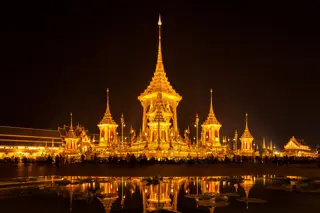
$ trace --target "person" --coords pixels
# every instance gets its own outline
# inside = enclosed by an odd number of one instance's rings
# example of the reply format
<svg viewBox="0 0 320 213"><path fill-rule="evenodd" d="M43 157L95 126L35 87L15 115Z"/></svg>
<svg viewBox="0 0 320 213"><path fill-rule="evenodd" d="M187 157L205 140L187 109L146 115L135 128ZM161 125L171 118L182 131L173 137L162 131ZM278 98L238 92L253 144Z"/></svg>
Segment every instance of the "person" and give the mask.
<svg viewBox="0 0 320 213"><path fill-rule="evenodd" d="M59 155L56 155L55 159L55 163L56 167L59 167L60 161Z"/></svg>
<svg viewBox="0 0 320 213"><path fill-rule="evenodd" d="M82 153L81 157L81 161L83 165L85 162L85 157Z"/></svg>

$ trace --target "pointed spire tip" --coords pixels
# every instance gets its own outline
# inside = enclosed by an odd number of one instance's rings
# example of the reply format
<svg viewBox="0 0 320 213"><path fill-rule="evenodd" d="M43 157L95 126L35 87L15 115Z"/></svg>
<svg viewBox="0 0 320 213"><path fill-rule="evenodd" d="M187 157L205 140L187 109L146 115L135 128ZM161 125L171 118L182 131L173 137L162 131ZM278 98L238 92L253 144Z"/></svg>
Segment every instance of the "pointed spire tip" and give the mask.
<svg viewBox="0 0 320 213"><path fill-rule="evenodd" d="M161 26L162 24L161 18L161 14L159 13L158 26Z"/></svg>

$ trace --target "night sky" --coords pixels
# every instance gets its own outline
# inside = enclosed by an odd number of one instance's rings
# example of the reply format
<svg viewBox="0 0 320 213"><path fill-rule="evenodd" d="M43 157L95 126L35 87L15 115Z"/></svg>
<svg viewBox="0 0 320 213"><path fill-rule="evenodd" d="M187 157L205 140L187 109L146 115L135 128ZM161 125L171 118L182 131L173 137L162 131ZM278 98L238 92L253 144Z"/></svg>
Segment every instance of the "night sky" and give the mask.
<svg viewBox="0 0 320 213"><path fill-rule="evenodd" d="M213 104L215 113L222 126L220 134L232 136L235 128L242 134L245 124L245 112L249 113L249 126L254 137L260 142L263 135L271 138L276 145L282 148L292 135L305 139L306 143L314 146L319 143L319 90L317 74L320 70L320 29L320 1L300 1L300 5L287 1L236 1L214 1L216 4L189 4L184 1L167 1L175 3L166 4L155 1L158 5L134 1L124 4L97 4L90 1L60 4L47 1L43 3L28 2L18 5L15 1L10 5L2 6L1 32L1 76L0 80L1 98L0 125L55 129L60 125L69 124L69 113L73 112L74 124L80 123L92 133L99 133L97 126L105 113L106 101L106 89L110 87L111 111L114 118L120 125L120 116L123 111L127 125L139 130L142 118L142 108L136 97L145 90L152 77L156 62L158 35L158 13L162 14L162 42L165 71L173 87L183 98L178 108L178 124L181 132L195 121L195 114L199 113L201 124L209 112L210 88L213 88Z"/></svg>

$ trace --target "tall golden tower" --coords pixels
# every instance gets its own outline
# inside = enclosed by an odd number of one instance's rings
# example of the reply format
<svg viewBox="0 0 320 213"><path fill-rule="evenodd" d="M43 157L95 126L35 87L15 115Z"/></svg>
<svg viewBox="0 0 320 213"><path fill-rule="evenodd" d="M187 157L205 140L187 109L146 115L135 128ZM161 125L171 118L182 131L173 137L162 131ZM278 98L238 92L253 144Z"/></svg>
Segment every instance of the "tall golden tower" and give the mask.
<svg viewBox="0 0 320 213"><path fill-rule="evenodd" d="M220 142L220 138L219 131L222 125L220 123L217 119L215 115L213 110L212 97L212 89L210 89L211 98L210 99L210 107L208 116L204 123L201 125L202 129L202 145L209 147L216 146L221 146Z"/></svg>
<svg viewBox="0 0 320 213"><path fill-rule="evenodd" d="M246 124L245 129L241 137L240 136L241 144L241 150L242 154L253 154L254 150L253 151L252 143L254 139L249 130L248 125L248 115L246 112Z"/></svg>
<svg viewBox="0 0 320 213"><path fill-rule="evenodd" d="M144 139L147 143L148 148L155 145L155 143L158 148L160 143L168 143L172 138L176 138L179 134L178 132L177 117L177 107L182 98L173 88L167 78L164 68L162 56L161 43L161 28L162 24L160 14L159 16L158 25L159 29L159 33L158 54L156 67L153 78L149 85L145 90L138 98L143 108L142 129L142 134Z"/></svg>
<svg viewBox="0 0 320 213"><path fill-rule="evenodd" d="M117 142L117 135L116 130L118 126L118 124L113 120L110 109L109 102L109 89L107 89L107 105L105 114L103 118L99 124L98 125L98 126L100 130L100 137L99 146L109 146L113 143Z"/></svg>

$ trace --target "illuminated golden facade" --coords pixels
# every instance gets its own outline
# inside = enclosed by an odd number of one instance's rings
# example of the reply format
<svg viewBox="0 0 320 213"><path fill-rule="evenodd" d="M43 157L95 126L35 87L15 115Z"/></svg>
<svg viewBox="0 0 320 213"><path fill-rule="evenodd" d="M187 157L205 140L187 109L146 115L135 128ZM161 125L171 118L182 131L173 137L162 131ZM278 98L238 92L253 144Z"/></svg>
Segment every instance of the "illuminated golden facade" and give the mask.
<svg viewBox="0 0 320 213"><path fill-rule="evenodd" d="M289 141L284 147L283 155L294 156L316 156L314 155L316 154L311 152L311 148L302 140L297 139L293 136L292 136Z"/></svg>

